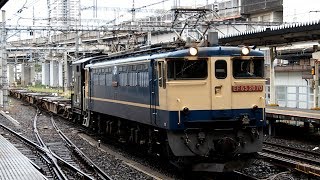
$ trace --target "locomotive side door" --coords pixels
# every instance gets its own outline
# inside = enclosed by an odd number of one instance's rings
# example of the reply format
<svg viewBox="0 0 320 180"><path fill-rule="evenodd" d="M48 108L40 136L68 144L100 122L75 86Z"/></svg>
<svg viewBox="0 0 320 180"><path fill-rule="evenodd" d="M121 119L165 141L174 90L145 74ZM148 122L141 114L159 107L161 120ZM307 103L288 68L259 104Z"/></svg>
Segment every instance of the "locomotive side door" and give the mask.
<svg viewBox="0 0 320 180"><path fill-rule="evenodd" d="M151 124L157 124L157 95L156 97L157 91L157 65L154 59L153 58L150 62L151 69L150 80L150 118Z"/></svg>
<svg viewBox="0 0 320 180"><path fill-rule="evenodd" d="M151 124L157 124L157 111L156 107L157 103L156 93L157 85L157 73L156 75L157 69L157 65L154 59L153 58L150 62L150 68L151 66L149 73L150 71L149 77L150 75L149 87L150 105L150 118Z"/></svg>
<svg viewBox="0 0 320 180"><path fill-rule="evenodd" d="M163 109L166 104L166 64L165 60L151 60L151 67L150 90L150 116L151 124L158 126L160 125L158 121L159 120L161 115L159 109L156 107L162 107Z"/></svg>
<svg viewBox="0 0 320 180"><path fill-rule="evenodd" d="M161 109L167 109L167 88L166 90L167 83L167 70L166 65L167 67L167 62L163 60L161 60L156 63L158 63L157 67L158 77L158 96L159 101L158 104Z"/></svg>
<svg viewBox="0 0 320 180"><path fill-rule="evenodd" d="M232 86L231 81L232 77L230 76L232 75L231 71L230 58L226 57L221 57L217 58L211 58L211 76L212 104L212 109L215 110L231 109L232 107L231 101L232 103L231 95L232 91L231 86Z"/></svg>
<svg viewBox="0 0 320 180"><path fill-rule="evenodd" d="M83 103L83 109L88 109L88 104L90 103L89 100L89 94L90 78L90 70L89 68L85 68L84 85L82 92L83 91L82 95L83 93L83 99L82 97L83 101L82 101Z"/></svg>

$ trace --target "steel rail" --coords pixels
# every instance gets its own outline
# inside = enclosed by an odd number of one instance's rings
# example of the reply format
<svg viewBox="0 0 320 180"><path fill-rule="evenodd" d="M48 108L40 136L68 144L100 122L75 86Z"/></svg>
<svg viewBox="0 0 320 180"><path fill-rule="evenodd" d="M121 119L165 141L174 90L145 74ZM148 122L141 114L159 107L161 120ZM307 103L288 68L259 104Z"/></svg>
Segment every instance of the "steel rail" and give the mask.
<svg viewBox="0 0 320 180"><path fill-rule="evenodd" d="M58 178L62 179L57 172L56 168L54 168L52 162L48 156L46 155L50 152L47 151L49 150L42 147L30 140L23 136L11 129L2 124L0 124L0 127L6 130L17 137L25 143L31 147L37 150L37 152L38 152L42 153L40 155L48 165L52 167L55 175L57 175L57 179Z"/></svg>
<svg viewBox="0 0 320 180"><path fill-rule="evenodd" d="M53 116L51 116L51 121L53 126L59 134L64 141L65 141L69 148L73 150L76 153L92 168L93 168L100 177L105 179L108 180L112 180L112 178L108 175L93 162L92 162L90 158L89 158L74 144L72 142L58 127L55 122L53 118Z"/></svg>
<svg viewBox="0 0 320 180"><path fill-rule="evenodd" d="M320 160L319 160L312 158L299 156L297 153L281 152L281 150L277 149L277 150L269 148L263 148L262 152L257 153L261 156L264 157L271 159L275 162L287 166L285 167L293 168L306 174L312 174L312 175L320 177ZM298 149L298 148L289 147L282 145L277 144L275 145L272 143L266 143L264 144L272 145L278 148L282 148L288 150L293 150L298 152L299 153L311 154L314 155L319 156L318 152L314 152L310 153L310 151Z"/></svg>
<svg viewBox="0 0 320 180"><path fill-rule="evenodd" d="M269 142L263 142L263 144L270 145L270 146L274 146L283 148L296 151L308 154L310 154L315 156L319 156L320 158L320 153L318 152L306 150L293 147L287 146L280 144L273 143Z"/></svg>
<svg viewBox="0 0 320 180"><path fill-rule="evenodd" d="M275 163L282 165L283 165L286 167L292 168L296 170L300 171L306 174L309 174L320 177L320 169L319 167L308 164L303 163L290 159L282 157L278 155L274 155L270 153L259 152L258 154L263 157L270 159Z"/></svg>
<svg viewBox="0 0 320 180"><path fill-rule="evenodd" d="M40 110L37 108L36 114L34 118L33 128L34 134L40 146L48 150L45 153L49 160L54 171L56 176L60 179L66 180L68 179L66 175L63 172L60 166L58 165L57 160L52 154L51 150L48 148L42 139L37 129L37 125L38 114L40 114Z"/></svg>
<svg viewBox="0 0 320 180"><path fill-rule="evenodd" d="M310 158L299 156L296 154L285 152L281 152L281 151L268 148L263 148L263 152L269 153L277 155L284 157L290 158L292 159L301 161L306 162L311 164L316 165L320 167L320 161L312 158Z"/></svg>
<svg viewBox="0 0 320 180"><path fill-rule="evenodd" d="M58 165L58 161L65 166L74 172L78 173L78 174L82 175L82 178L85 179L93 180L93 178L89 176L89 175L65 161L64 160L49 149L44 142L38 132L37 129L36 125L37 117L40 111L41 110L37 109L37 113L34 119L34 129L35 135L39 143L45 149L47 149L46 154L49 158L52 163L56 167L55 172L60 176L62 176L58 179L68 179L61 169L59 163Z"/></svg>

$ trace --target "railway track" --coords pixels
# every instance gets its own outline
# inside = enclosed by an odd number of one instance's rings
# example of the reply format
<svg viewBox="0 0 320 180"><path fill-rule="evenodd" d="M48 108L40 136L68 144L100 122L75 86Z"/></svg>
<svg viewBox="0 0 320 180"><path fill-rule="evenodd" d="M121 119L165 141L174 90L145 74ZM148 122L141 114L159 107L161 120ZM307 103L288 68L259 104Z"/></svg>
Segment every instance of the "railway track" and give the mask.
<svg viewBox="0 0 320 180"><path fill-rule="evenodd" d="M37 124L37 119L41 117L39 117L40 112L38 109L34 121L34 131L38 141L41 146L48 149L50 152L60 158L62 169L65 173L66 179L105 179L107 180L112 179L100 169L81 152L80 149L75 146L63 133L58 127L55 122L52 115L50 119L42 115L43 118L39 122L41 128L38 133Z"/></svg>
<svg viewBox="0 0 320 180"><path fill-rule="evenodd" d="M60 130L55 123L51 116L51 127L49 127L49 123L44 122L45 118L41 119L41 123L46 123L48 127L42 128L39 133L37 123L40 114L38 110L35 116L33 126L34 134L39 144L37 144L2 124L0 126L3 130L7 131L9 133L3 133L5 137L15 144L16 147L25 155L29 158L31 163L49 179L57 179L61 180L68 179L103 179L107 180L112 179L100 169L77 148Z"/></svg>
<svg viewBox="0 0 320 180"><path fill-rule="evenodd" d="M263 151L259 153L262 156L271 159L275 162L281 165L283 165L287 167L295 169L304 173L320 177L320 153L316 152L309 151L292 147L289 147L284 145L273 143L268 142L264 142L264 146Z"/></svg>
<svg viewBox="0 0 320 180"><path fill-rule="evenodd" d="M1 135L8 140L23 154L29 159L31 164L38 170L48 179L55 179L55 175L52 171L52 169L46 160L44 158L42 148L33 142L26 138L20 135L20 133L14 131L6 126L2 124L0 124L1 130L2 128Z"/></svg>
<svg viewBox="0 0 320 180"><path fill-rule="evenodd" d="M78 148L75 148L72 144L70 140L66 140L63 142L59 142L53 141L64 136L61 134L62 130L56 129L54 120L51 116L51 120L44 120L40 118L45 117L40 115L36 118L39 118L38 125L40 127L38 131L43 136L43 140L50 150L58 155L58 156L62 157L66 156L66 152L70 153L70 149L74 153L77 158L80 156L85 157L84 153L80 153ZM271 158L275 161L279 162L279 164L286 164L282 162L289 162L292 164L288 164L287 167L292 167L296 169L303 169L300 171L307 172L310 174L318 174L311 169L300 161L293 161L292 159L288 158L281 157L280 155L272 154L271 151L267 152L265 151L260 154L270 158ZM258 179L260 178L251 177L245 173L239 174L235 171L237 177L245 177L241 179ZM100 177L96 175L93 175L94 171L100 171L93 168L89 170L83 170L84 172L93 177ZM92 166L88 158L84 158L84 160L78 160L81 161L85 161ZM76 164L72 162L72 157L65 161L72 163L70 164ZM62 144L66 147L62 148L68 150L60 150L63 149L58 147ZM82 166L86 166L88 165L83 165L74 165L78 168L82 168ZM44 109L43 110L49 113L53 113ZM281 151L275 149L273 151ZM89 157L92 154L88 153ZM103 169L107 172L109 170ZM71 172L75 175L77 173ZM53 138L52 134L55 134ZM270 146L269 149L273 149ZM39 124L43 122L40 126ZM52 136L47 136L49 134ZM68 134L69 138L71 136ZM95 160L94 162L99 162ZM34 139L33 137L30 138ZM37 128L32 128L35 129ZM46 168L41 168L44 169Z"/></svg>
<svg viewBox="0 0 320 180"><path fill-rule="evenodd" d="M43 141L50 150L58 156L64 159L68 158L64 161L68 162L78 168L85 167L83 171L95 179L108 179L103 171L108 173L112 178L119 179L127 178L128 179L154 179L174 179L169 176L176 176L169 173L173 172L168 170L169 174L162 174L159 171L149 168L154 166L148 166L147 161L143 159L136 162L137 157L122 159L121 156L117 155L118 151L112 152L114 147L105 149L106 146L101 143L101 147L93 143L100 142L92 136L92 139L77 134L83 134L80 132L87 132L87 130L81 127L66 121L64 117L62 117L33 104L28 103L28 104L24 104L21 110L22 118L18 116L16 118L20 125L18 126L13 126L12 121L3 121L4 124L28 138L32 142L38 142L38 141L33 132L36 128ZM71 170L63 167L62 170L66 170L71 172L64 173L71 179L81 179L79 178L73 178L72 175L79 176ZM75 165L74 157L78 158L80 163L85 163L85 165ZM28 109L28 114L24 113L24 108L27 105L33 109ZM23 105L21 103L17 103L17 106ZM72 142L68 139L66 137L72 138ZM82 152L76 146L81 147ZM70 156L71 150L73 154L71 158ZM41 109L41 113L36 110ZM34 114L38 114L36 118ZM61 129L57 128L58 125ZM109 155L110 152L113 155ZM90 170L86 170L87 167Z"/></svg>
<svg viewBox="0 0 320 180"><path fill-rule="evenodd" d="M85 165L90 168L90 170L94 172L96 175L94 176L101 179L107 179L105 180L111 179L108 175L93 162L74 144L67 137L58 127L55 122L52 116L51 117L51 121L54 128L59 134L69 149L83 162L85 162Z"/></svg>

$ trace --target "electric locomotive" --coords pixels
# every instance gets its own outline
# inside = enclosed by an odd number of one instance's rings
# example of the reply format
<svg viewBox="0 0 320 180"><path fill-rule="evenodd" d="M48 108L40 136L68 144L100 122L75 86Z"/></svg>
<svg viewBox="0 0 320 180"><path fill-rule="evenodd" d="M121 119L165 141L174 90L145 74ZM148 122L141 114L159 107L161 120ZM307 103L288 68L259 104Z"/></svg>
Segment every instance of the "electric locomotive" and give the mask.
<svg viewBox="0 0 320 180"><path fill-rule="evenodd" d="M265 101L264 56L262 52L245 47L225 47L221 46L209 47L162 47L105 56L89 57L73 63L74 91L72 98L72 105L74 117L84 125L106 136L117 137L121 142L137 144L145 147L151 153L160 155L165 154L174 162L188 166L194 170L209 171L228 171L243 165L249 157L262 149Z"/></svg>

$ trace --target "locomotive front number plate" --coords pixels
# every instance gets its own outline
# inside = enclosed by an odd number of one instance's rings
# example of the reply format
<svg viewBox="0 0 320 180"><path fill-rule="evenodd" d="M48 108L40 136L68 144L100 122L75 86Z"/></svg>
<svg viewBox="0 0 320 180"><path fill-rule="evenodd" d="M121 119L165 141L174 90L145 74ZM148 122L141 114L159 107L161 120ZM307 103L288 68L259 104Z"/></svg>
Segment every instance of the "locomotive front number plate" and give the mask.
<svg viewBox="0 0 320 180"><path fill-rule="evenodd" d="M235 85L237 86L232 86L232 91L235 92L262 92L263 90L263 85Z"/></svg>

